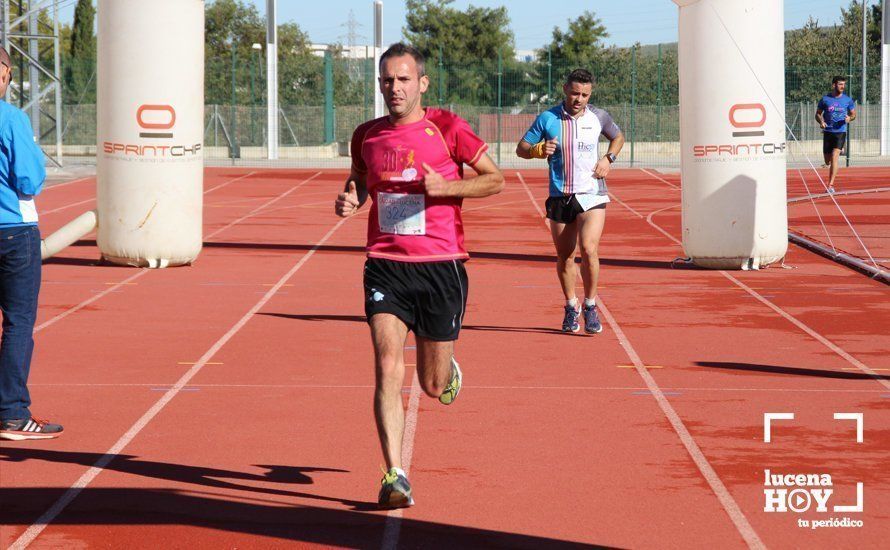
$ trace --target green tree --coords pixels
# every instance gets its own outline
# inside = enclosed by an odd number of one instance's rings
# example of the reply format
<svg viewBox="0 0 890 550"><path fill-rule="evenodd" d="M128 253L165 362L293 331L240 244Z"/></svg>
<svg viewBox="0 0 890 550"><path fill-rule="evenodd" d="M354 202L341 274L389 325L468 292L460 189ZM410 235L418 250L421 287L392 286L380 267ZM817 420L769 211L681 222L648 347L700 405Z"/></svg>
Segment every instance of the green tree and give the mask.
<svg viewBox="0 0 890 550"><path fill-rule="evenodd" d="M508 71L514 64L515 52L513 34L509 27L510 19L506 8L483 8L471 6L464 12L450 6L454 0L407 0L406 5L406 26L402 29L405 40L420 50L427 58L427 72L430 76L432 87L428 93L432 103L441 96L445 103L458 101L474 104L496 105L497 73L497 61L500 55L503 71ZM440 55L443 62L444 75L438 73ZM440 81L443 85L443 90L438 89Z"/></svg>
<svg viewBox="0 0 890 550"><path fill-rule="evenodd" d="M849 50L853 51L853 74L849 76L848 87L857 102L861 88L862 10L862 1L851 0L847 9L841 8L841 23L835 26L821 27L816 19L811 18L802 28L786 32L785 39L786 83L786 96L789 101L814 101L829 90L832 76L837 75L847 75L849 68ZM880 97L880 44L882 11L880 5L873 5L867 14L867 25L866 29L868 64L871 68L868 78L868 99L870 103L878 102Z"/></svg>
<svg viewBox="0 0 890 550"><path fill-rule="evenodd" d="M590 67L600 61L604 50L603 41L609 35L601 20L592 11L584 11L580 16L573 20L569 20L567 30L563 31L558 27L554 27L550 44L539 50L539 61L547 62L548 56L552 56L553 63L559 65L576 65L580 67Z"/></svg>
<svg viewBox="0 0 890 550"><path fill-rule="evenodd" d="M96 65L96 40L94 29L96 11L91 0L78 0L74 14L74 21L70 33L70 48L67 53L68 61L65 72L65 78L67 89L66 100L70 102L91 103L96 101L95 71Z"/></svg>
<svg viewBox="0 0 890 550"><path fill-rule="evenodd" d="M209 104L228 104L234 101L238 105L250 103L250 64L255 62L256 52L252 50L252 43L265 43L265 26L255 7L236 0L217 0L205 7L205 102ZM232 96L234 82L235 97Z"/></svg>
<svg viewBox="0 0 890 550"><path fill-rule="evenodd" d="M575 19L569 19L567 29L553 28L551 41L537 51L537 60L531 64L523 64L525 68L524 83L526 91L522 99L524 103L552 104L558 102L562 96L561 88L565 77L575 68L586 68L598 76L607 59L620 55L620 50L615 48L610 49L604 48L603 41L609 35L601 21L592 11L585 11Z"/></svg>
<svg viewBox="0 0 890 550"><path fill-rule="evenodd" d="M496 60L499 53L505 58L514 58L514 45L513 34L509 27L510 21L506 7L492 8L468 7L466 11L461 11L450 6L454 0L406 0L406 25L403 29L404 38L431 60L436 59L441 51L446 62L450 64L475 64L485 60Z"/></svg>
<svg viewBox="0 0 890 550"><path fill-rule="evenodd" d="M261 144L264 118L260 111L266 96L265 53L266 23L255 7L242 0L216 0L205 7L205 104L225 106L221 113L239 144ZM314 52L308 35L296 23L289 22L278 25L278 77L280 105L291 123L281 129L285 140L292 129L302 144L321 143L323 136L321 124L306 124L308 120L321 120L321 108L324 104L325 85L323 52ZM334 56L334 104L356 106L353 111L359 112L364 99L370 96L364 70L351 78L340 44L328 45ZM337 115L338 124L348 118ZM229 120L233 115L238 119L233 125ZM261 44L261 50L254 49L253 44Z"/></svg>
<svg viewBox="0 0 890 550"><path fill-rule="evenodd" d="M785 39L786 85L786 97L788 101L814 101L829 89L832 73L847 73L847 47L843 46L841 50L833 52L838 35L837 29L832 27L821 28L812 16L802 28L786 32Z"/></svg>
<svg viewBox="0 0 890 550"><path fill-rule="evenodd" d="M265 96L265 63L261 54L252 48L255 43L265 45L266 26L256 7L239 0L216 0L205 8L205 84L207 104L231 104L234 78L234 100L236 105L247 105L261 101ZM296 23L288 22L278 26L278 64L279 96L281 105L324 105L324 57L313 54L309 37ZM334 81L336 103L345 102L347 97L361 96L361 86L349 80L345 64L339 61L342 56L342 48L335 44L332 48L336 59Z"/></svg>
<svg viewBox="0 0 890 550"><path fill-rule="evenodd" d="M324 58L312 54L308 35L302 31L294 22L279 26L279 51L287 54L280 56L279 77L281 85L280 90L282 103L298 105L323 105L324 99ZM339 52L335 47L335 58ZM285 63L284 57L288 58Z"/></svg>
<svg viewBox="0 0 890 550"><path fill-rule="evenodd" d="M852 96L858 102L861 98L862 41L863 37L862 26L863 7L861 1L851 0L848 9L841 9L842 15L842 35L837 46L843 49L844 59L848 58L848 51L844 43L848 43L853 48L855 72L853 82ZM867 65L875 69L880 67L881 49L881 5L875 5L866 11L866 34ZM867 89L869 102L880 102L880 70L869 71Z"/></svg>

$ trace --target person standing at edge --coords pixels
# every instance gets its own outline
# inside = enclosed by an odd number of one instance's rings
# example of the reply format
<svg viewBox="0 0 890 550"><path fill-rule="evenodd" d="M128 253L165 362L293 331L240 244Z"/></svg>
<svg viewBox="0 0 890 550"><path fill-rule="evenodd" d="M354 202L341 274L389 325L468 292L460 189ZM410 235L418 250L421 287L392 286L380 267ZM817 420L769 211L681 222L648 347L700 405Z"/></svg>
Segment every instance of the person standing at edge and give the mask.
<svg viewBox="0 0 890 550"><path fill-rule="evenodd" d="M335 201L335 212L344 218L355 214L370 196L372 200L368 228L367 255L364 273L365 308L374 349L375 367L375 419L387 469L377 501L384 508L408 507L414 503L411 487L401 463L405 416L401 393L405 374L403 351L409 329L414 331L417 342L417 375L424 392L447 406L455 400L462 385L462 374L453 352L463 320L469 283L463 264L466 258L461 210L463 198L481 198L501 192L505 179L486 153L487 145L472 131L468 123L451 112L422 106L422 98L430 83L424 71L424 57L416 48L397 42L381 55L379 84L389 115L364 123L355 130L351 143L352 169L345 188ZM463 180L463 164L471 166L478 176Z"/></svg>
<svg viewBox="0 0 890 550"><path fill-rule="evenodd" d="M0 439L7 440L49 439L58 437L63 431L62 426L32 417L29 409L31 402L27 384L34 345L33 332L36 319L41 276L41 239L37 223L38 217L33 197L41 192L45 178L44 155L35 142L35 137L28 118L24 112L4 101L0 101L0 307L3 317L0 347ZM8 52L0 46L0 97L4 97L12 79L11 63Z"/></svg>
<svg viewBox="0 0 890 550"><path fill-rule="evenodd" d="M623 134L608 112L588 105L593 87L593 75L585 69L576 69L569 74L563 88L565 99L562 103L539 115L517 146L516 153L520 158L546 158L549 166L549 196L545 205L557 256L557 273L566 300L562 328L563 332L576 332L580 330L578 319L583 310L576 296L577 271L575 265L575 250L580 240L581 258L581 272L585 294L583 309L585 333L596 334L603 330L597 311L596 300L599 271L598 245L604 228L606 203L610 202L605 180L625 141ZM609 141L608 153L599 157L599 135L604 135Z"/></svg>

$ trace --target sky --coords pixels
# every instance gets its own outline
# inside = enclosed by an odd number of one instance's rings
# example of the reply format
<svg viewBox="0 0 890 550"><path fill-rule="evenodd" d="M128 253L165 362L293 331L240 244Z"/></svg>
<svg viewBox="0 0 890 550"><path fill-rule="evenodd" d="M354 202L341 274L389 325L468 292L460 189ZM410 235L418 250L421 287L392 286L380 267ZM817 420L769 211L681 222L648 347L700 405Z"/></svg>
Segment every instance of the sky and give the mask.
<svg viewBox="0 0 890 550"><path fill-rule="evenodd" d="M455 0L450 6L464 11L471 4L478 7L498 7L507 4L517 50L531 50L549 43L555 25L565 30L569 19L575 18L585 10L593 11L604 23L611 35L606 41L607 45L628 46L635 43L650 44L677 41L677 7L669 0ZM368 44L373 36L373 0L278 0L278 22L296 22L315 44L348 43L347 21L351 10L358 25L356 44ZM838 23L840 16L840 8L849 6L851 0L784 0L785 29L800 28L811 15L823 26ZM383 13L383 40L386 45L400 40L405 22L405 2L400 0L384 0ZM73 19L73 0L60 0L64 7L61 13L62 21L69 22ZM266 0L240 0L256 5L261 15L265 13ZM881 0L865 0L871 5Z"/></svg>

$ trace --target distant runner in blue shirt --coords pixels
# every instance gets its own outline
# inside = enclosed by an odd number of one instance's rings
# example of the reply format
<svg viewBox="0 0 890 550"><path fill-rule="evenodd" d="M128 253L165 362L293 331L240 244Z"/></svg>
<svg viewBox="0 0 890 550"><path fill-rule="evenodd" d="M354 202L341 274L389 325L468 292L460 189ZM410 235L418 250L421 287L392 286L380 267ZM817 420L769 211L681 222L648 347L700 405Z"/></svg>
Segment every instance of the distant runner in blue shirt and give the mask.
<svg viewBox="0 0 890 550"><path fill-rule="evenodd" d="M829 169L828 192L834 192L834 184L838 170L839 156L845 145L847 134L847 124L856 119L855 103L853 99L843 93L845 89L846 81L843 76L835 76L832 81L832 92L822 97L818 104L815 118L823 131L823 150L825 163Z"/></svg>
<svg viewBox="0 0 890 550"><path fill-rule="evenodd" d="M31 403L27 385L34 345L33 332L37 314L38 297L41 280L41 241L34 198L42 190L45 178L44 155L37 144L29 119L23 111L2 100L11 82L12 72L10 59L7 51L0 46L0 309L2 313L2 340L0 344L0 440L27 440L56 438L63 432L62 426L34 418L29 409Z"/></svg>
<svg viewBox="0 0 890 550"><path fill-rule="evenodd" d="M562 103L540 114L518 144L516 152L519 157L548 159L550 194L545 206L557 255L557 272L566 301L562 327L563 332L576 332L580 330L579 317L583 312L585 333L594 334L602 331L596 304L599 269L598 244L604 228L606 204L610 201L605 180L625 141L623 134L607 111L589 105L594 79L589 70L577 69L569 74L563 88L565 98ZM583 305L578 301L575 290L577 274L574 258L578 243L581 251L581 272L585 294ZM600 135L609 141L607 153L600 155Z"/></svg>

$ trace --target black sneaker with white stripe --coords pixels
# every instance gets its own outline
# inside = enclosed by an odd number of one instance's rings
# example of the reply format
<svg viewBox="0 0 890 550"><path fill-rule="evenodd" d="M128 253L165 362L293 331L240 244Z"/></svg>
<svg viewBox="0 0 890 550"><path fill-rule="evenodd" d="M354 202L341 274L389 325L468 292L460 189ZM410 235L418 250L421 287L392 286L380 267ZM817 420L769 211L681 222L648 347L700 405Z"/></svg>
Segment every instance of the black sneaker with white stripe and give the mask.
<svg viewBox="0 0 890 550"><path fill-rule="evenodd" d="M63 432L63 428L61 425L49 423L48 421L33 418L4 420L0 421L0 439L17 441L24 440L50 439L59 437Z"/></svg>

